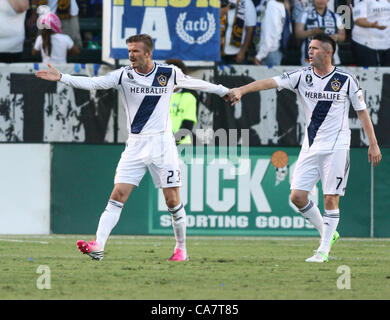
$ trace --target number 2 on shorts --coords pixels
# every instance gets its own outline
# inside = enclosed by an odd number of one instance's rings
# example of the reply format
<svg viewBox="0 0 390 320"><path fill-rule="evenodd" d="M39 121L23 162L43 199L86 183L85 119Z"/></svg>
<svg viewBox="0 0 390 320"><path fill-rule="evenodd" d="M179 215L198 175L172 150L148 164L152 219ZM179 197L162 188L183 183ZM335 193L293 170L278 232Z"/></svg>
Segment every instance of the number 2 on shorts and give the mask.
<svg viewBox="0 0 390 320"><path fill-rule="evenodd" d="M169 175L167 177L167 184L170 184L174 182L170 179L172 178L174 174L174 170L170 170L168 171ZM177 175L177 179L176 181L177 183L180 182L180 170L175 170Z"/></svg>

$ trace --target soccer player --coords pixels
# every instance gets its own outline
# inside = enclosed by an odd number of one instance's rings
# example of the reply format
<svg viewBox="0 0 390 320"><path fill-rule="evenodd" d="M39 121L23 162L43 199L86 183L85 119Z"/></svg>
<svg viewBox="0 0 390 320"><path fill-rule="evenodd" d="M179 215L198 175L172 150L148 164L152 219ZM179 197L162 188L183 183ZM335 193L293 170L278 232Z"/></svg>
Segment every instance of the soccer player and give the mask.
<svg viewBox="0 0 390 320"><path fill-rule="evenodd" d="M349 172L349 159L350 133L348 117L349 109L351 104L357 113L364 131L369 139L368 159L375 167L380 161L382 156L378 146L372 123L368 114L361 89L355 76L331 64L336 45L333 39L326 35L321 34L314 37L309 46L309 58L310 66L272 78L256 81L241 87L231 89L228 94L233 106L247 93L275 88L279 90L288 89L296 93L300 102L306 113L306 132L303 143L292 178L290 199L298 208L303 216L316 227L321 236L321 243L314 255L305 261L309 262L327 262L330 249L339 236L336 230L339 220L339 197L344 195ZM321 178L324 197L325 212L322 218L318 207L309 199L308 194Z"/></svg>
<svg viewBox="0 0 390 320"><path fill-rule="evenodd" d="M96 240L88 241L78 240L77 245L80 251L96 260L102 260L106 242L112 230L118 221L123 207L134 187L138 186L145 173L149 170L155 186L162 189L168 209L171 214L176 244L173 255L167 260L172 261L185 261L189 259L186 249L186 213L183 205L180 200L179 189L181 182L178 153L172 131L171 120L169 114L169 103L174 88L185 88L203 91L216 94L227 99L228 88L184 75L180 69L172 65L158 64L152 60L153 46L152 38L145 34L130 36L126 41L128 47L130 66L123 67L106 75L97 77L84 77L62 74L49 64L49 70L37 71L36 76L45 80L58 81L74 87L88 90L115 88L119 90L126 111L129 134L125 149L118 164L114 181L114 187L107 205L100 218L96 234Z"/></svg>

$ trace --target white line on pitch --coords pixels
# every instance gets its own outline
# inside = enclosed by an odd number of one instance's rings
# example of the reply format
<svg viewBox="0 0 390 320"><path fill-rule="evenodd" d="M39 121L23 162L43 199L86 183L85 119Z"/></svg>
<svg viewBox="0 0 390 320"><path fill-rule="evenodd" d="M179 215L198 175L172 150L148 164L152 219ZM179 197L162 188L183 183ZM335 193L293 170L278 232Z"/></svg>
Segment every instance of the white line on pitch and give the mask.
<svg viewBox="0 0 390 320"><path fill-rule="evenodd" d="M10 239L0 239L0 241L11 242L20 242L35 243L44 244L48 244L48 242L42 241L34 241L26 240Z"/></svg>

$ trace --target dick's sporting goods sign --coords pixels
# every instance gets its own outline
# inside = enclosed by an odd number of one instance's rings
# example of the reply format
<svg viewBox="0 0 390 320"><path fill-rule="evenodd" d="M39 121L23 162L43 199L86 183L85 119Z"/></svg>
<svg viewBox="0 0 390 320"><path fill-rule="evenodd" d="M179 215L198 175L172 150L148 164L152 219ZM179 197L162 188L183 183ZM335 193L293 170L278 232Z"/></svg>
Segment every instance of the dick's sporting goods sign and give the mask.
<svg viewBox="0 0 390 320"><path fill-rule="evenodd" d="M220 37L219 0L198 0L194 1L188 0L112 0L111 14L111 44L110 57L117 59L128 59L128 50L125 41L128 37L137 34L145 33L150 35L154 41L154 58L163 60L174 57L184 60L220 61Z"/></svg>
<svg viewBox="0 0 390 320"><path fill-rule="evenodd" d="M256 149L260 152L248 154L240 154L241 150L237 150L237 154L232 154L232 148L227 149L208 147L206 153L199 152L193 155L191 162L183 159L182 170L183 186L181 190L182 201L186 205L188 234L199 235L282 235L316 235L317 231L303 218L289 199L291 180L299 150L286 148L277 150L270 148ZM149 219L149 232L152 234L171 233L171 218L167 210L162 192L156 190ZM322 195L317 185L310 194L311 199L322 207Z"/></svg>

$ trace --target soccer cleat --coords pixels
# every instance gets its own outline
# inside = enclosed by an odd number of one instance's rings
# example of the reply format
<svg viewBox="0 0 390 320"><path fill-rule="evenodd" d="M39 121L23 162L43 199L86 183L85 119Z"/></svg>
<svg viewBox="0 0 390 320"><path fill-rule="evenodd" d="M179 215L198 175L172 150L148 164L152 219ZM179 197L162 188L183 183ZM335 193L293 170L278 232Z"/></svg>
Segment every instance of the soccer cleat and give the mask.
<svg viewBox="0 0 390 320"><path fill-rule="evenodd" d="M328 262L328 257L324 252L320 251L316 251L316 253L311 257L306 259L305 261L308 262L315 262L319 263Z"/></svg>
<svg viewBox="0 0 390 320"><path fill-rule="evenodd" d="M167 261L188 261L189 259L189 257L186 252L180 249L181 248L176 248L173 254Z"/></svg>
<svg viewBox="0 0 390 320"><path fill-rule="evenodd" d="M94 240L87 242L83 240L78 240L77 242L77 246L80 251L84 254L88 254L93 260L102 260L103 258L104 251L100 249L100 247L96 241Z"/></svg>
<svg viewBox="0 0 390 320"><path fill-rule="evenodd" d="M335 231L332 239L330 243L330 247L331 249L333 245L340 237L339 233L336 231Z"/></svg>

